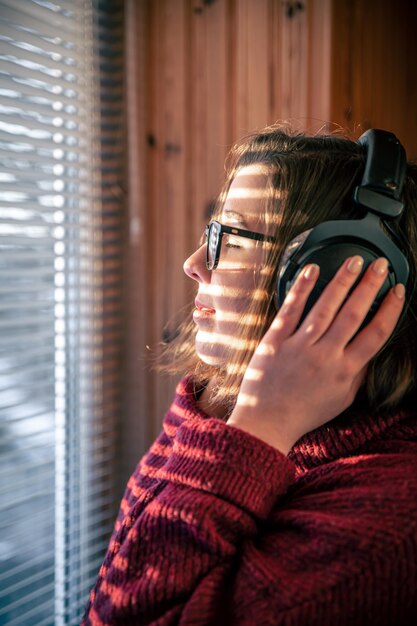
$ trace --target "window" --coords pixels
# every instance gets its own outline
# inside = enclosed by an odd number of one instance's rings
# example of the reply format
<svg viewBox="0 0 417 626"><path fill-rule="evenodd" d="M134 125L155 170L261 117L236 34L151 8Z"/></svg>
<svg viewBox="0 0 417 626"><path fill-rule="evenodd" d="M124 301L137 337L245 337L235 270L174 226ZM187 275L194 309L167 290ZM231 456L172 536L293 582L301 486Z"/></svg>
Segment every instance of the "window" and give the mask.
<svg viewBox="0 0 417 626"><path fill-rule="evenodd" d="M124 143L123 108L123 3L115 0L0 0L0 623L16 626L79 624L109 538L119 494L115 494L114 462L116 453L116 428L120 414L120 378L122 351L121 320Z"/></svg>

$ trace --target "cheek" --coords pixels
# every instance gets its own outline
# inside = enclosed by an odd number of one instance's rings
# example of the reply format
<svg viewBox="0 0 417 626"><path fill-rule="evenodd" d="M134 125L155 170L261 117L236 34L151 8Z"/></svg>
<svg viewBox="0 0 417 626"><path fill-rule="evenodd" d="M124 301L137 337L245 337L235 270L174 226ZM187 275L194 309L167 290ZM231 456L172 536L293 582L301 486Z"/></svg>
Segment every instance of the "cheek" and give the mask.
<svg viewBox="0 0 417 626"><path fill-rule="evenodd" d="M224 288L222 294L215 298L215 308L218 313L217 320L220 321L226 320L230 322L241 320L241 315L248 310L255 301L260 301L265 298L265 294L262 289L256 286L253 279L250 281L247 276L234 284Z"/></svg>
<svg viewBox="0 0 417 626"><path fill-rule="evenodd" d="M260 279L260 272L255 273L252 267L248 270L224 271L214 271L209 289L211 289L214 297L230 301L243 301L251 298L256 289Z"/></svg>
<svg viewBox="0 0 417 626"><path fill-rule="evenodd" d="M217 320L219 323L224 322L228 322L229 324L238 322L243 312L247 310L251 300L251 295L247 293L242 294L236 291L235 295L230 294L221 299L217 310L218 312Z"/></svg>

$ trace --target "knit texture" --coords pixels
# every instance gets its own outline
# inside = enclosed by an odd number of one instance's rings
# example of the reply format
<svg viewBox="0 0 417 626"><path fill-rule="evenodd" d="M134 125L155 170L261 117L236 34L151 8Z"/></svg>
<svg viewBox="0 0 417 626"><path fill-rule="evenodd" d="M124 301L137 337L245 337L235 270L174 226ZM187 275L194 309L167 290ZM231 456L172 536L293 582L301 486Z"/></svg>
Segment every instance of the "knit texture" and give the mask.
<svg viewBox="0 0 417 626"><path fill-rule="evenodd" d="M252 435L205 414L196 405L192 379L180 381L174 401L164 419L162 431L128 482L108 550L82 622L83 626L123 625L304 626L415 626L417 622L417 416L409 412L383 418L366 416L351 411L301 438L287 456Z"/></svg>

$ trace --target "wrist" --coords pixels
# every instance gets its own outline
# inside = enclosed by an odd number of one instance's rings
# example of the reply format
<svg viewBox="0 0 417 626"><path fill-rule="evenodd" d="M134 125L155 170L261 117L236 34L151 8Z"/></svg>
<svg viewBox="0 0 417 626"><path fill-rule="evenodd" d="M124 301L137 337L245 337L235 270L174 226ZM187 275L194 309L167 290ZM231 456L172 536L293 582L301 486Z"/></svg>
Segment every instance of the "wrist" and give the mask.
<svg viewBox="0 0 417 626"><path fill-rule="evenodd" d="M297 439L283 428L275 428L259 419L259 415L249 415L248 411L243 411L236 408L231 414L226 424L238 428L256 437L282 453L286 456Z"/></svg>

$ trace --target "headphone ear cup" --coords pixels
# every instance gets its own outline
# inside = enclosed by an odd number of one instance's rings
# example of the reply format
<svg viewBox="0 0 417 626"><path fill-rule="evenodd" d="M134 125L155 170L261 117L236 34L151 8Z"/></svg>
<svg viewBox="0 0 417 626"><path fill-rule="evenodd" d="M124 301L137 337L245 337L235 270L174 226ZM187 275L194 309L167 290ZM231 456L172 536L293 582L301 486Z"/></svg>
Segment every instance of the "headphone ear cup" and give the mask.
<svg viewBox="0 0 417 626"><path fill-rule="evenodd" d="M362 277L370 263L380 256L374 251L354 243L335 243L311 251L308 255L296 253L289 258L285 266L281 270L277 278L276 295L277 309L281 307L286 296L298 276L305 266L314 263L320 267L320 273L314 288L309 297L300 320L301 324L320 296L329 282L330 282L347 258L358 255L364 259L364 264L361 272L348 294L351 293ZM388 290L395 284L395 277L390 272L376 297L362 326L371 320Z"/></svg>

